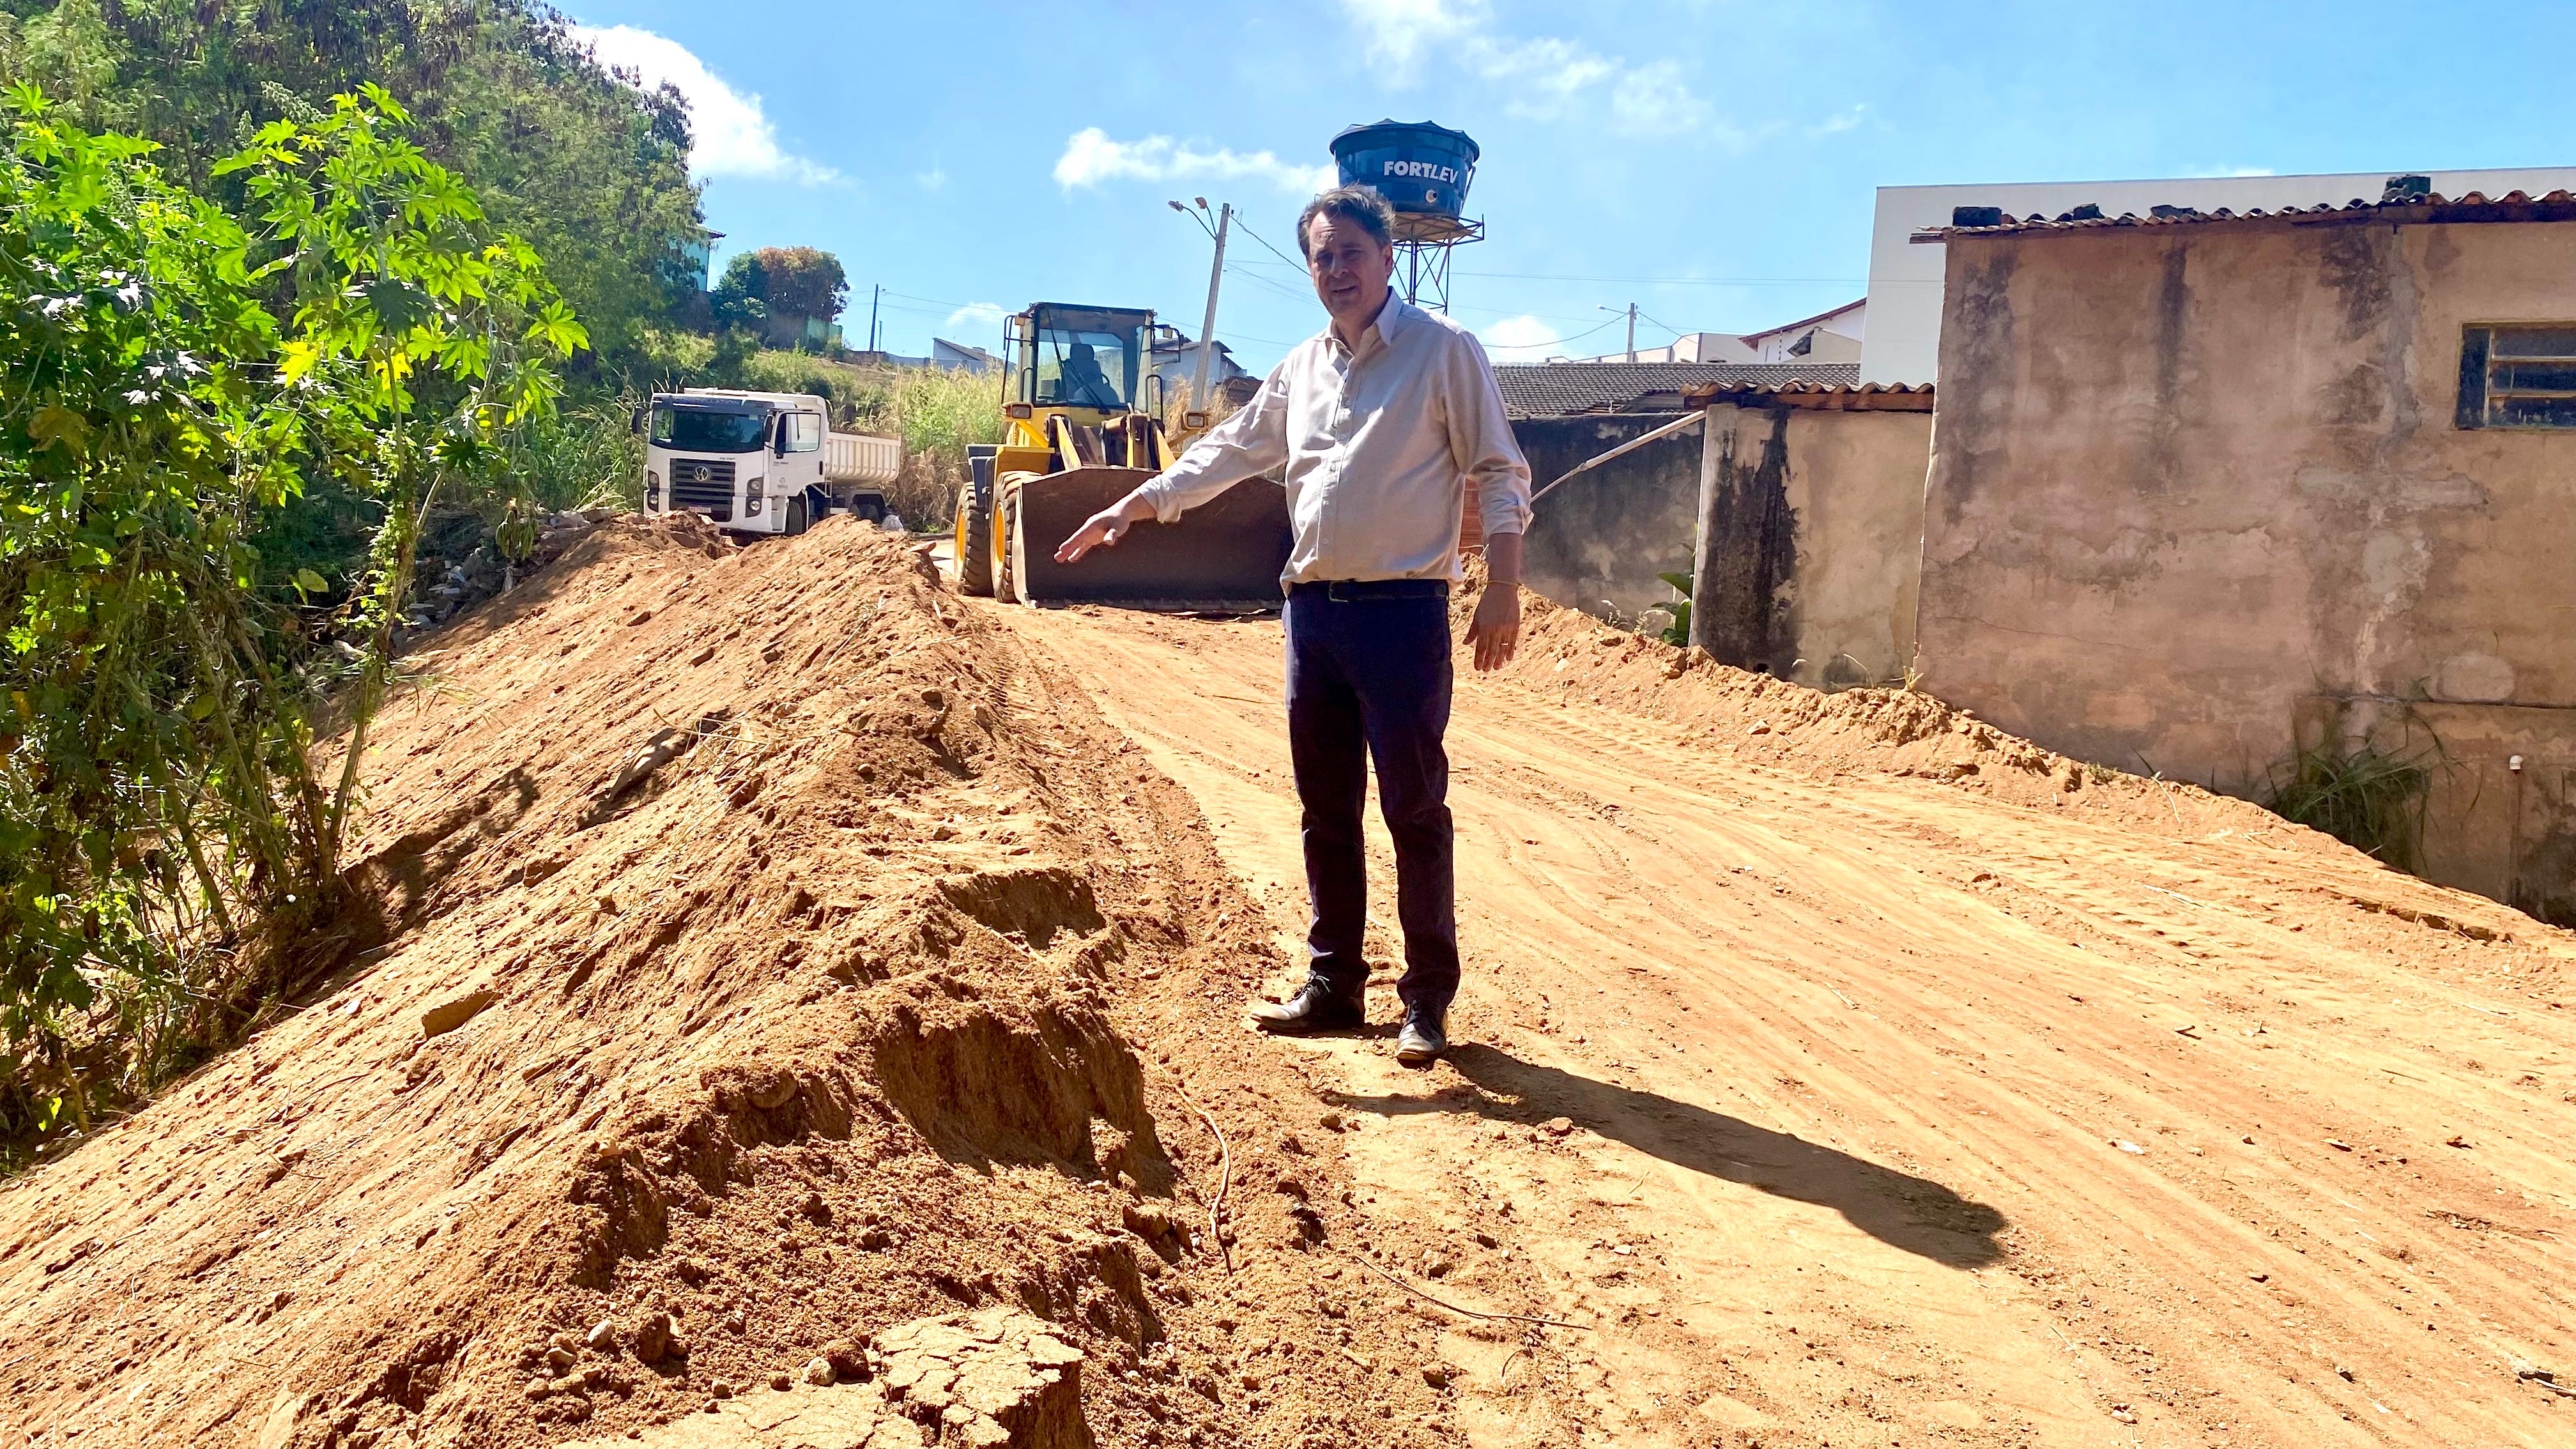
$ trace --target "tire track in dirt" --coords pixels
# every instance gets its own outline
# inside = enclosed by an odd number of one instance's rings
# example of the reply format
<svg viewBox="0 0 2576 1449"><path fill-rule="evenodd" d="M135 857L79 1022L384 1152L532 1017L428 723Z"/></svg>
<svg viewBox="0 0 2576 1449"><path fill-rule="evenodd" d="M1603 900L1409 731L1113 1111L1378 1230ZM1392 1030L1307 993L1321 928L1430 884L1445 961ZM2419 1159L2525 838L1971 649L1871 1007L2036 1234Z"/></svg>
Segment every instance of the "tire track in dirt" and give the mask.
<svg viewBox="0 0 2576 1449"><path fill-rule="evenodd" d="M2061 815L1867 767L1729 758L1731 739L1578 701L1527 656L1511 677L1462 676L1452 740L1466 984L1451 1064L1405 1075L1373 1038L1270 1048L1327 1082L1326 1101L1383 1125L1348 1142L1371 1212L1457 1241L1456 1292L1502 1308L1599 1322L1599 1333L1459 1340L1463 1422L1477 1442L1768 1443L2335 1444L2547 1441L2574 1411L2513 1374L2516 1360L2576 1369L2565 1295L2576 1024L2546 997L2571 953L2564 935L2388 872L2338 846L2223 802ZM1223 850L1293 949L1304 913L1272 624L999 610L1198 800ZM1391 856L1372 823L1373 878L1391 881Z"/></svg>

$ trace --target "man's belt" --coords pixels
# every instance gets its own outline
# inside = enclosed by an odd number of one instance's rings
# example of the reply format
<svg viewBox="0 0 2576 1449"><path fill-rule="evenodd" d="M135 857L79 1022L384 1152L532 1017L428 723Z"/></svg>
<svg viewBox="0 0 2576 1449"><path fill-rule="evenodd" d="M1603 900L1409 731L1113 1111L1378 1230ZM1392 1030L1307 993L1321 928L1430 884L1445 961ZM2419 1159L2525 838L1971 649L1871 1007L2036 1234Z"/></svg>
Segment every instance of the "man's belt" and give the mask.
<svg viewBox="0 0 2576 1449"><path fill-rule="evenodd" d="M1290 593L1319 593L1334 602L1435 599L1447 599L1450 591L1449 582L1437 579L1360 580L1310 581L1292 585Z"/></svg>

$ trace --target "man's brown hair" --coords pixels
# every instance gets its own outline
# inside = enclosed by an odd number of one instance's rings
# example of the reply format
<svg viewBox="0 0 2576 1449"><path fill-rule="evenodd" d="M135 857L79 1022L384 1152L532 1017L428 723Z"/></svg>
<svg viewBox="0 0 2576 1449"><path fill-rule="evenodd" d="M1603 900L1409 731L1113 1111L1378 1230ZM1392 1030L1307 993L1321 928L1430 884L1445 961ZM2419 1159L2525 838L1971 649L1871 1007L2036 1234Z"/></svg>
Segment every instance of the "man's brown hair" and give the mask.
<svg viewBox="0 0 2576 1449"><path fill-rule="evenodd" d="M1320 215L1357 225L1382 245L1391 245L1394 216L1391 206L1379 192L1365 185L1342 185L1326 191L1314 198L1302 211L1297 224L1301 255L1311 262L1310 223Z"/></svg>

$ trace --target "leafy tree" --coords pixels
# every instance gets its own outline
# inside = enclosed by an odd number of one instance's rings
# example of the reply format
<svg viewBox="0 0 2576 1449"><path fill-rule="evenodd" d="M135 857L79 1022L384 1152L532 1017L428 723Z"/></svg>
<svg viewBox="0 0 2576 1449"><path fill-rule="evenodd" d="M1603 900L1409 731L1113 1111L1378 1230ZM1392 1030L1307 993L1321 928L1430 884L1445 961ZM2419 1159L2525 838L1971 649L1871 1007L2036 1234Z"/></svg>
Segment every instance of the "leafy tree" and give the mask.
<svg viewBox="0 0 2576 1449"><path fill-rule="evenodd" d="M63 0L49 13L40 13L21 26L14 16L0 14L0 75L23 76L55 96L71 120L94 131L128 118L130 108L116 96L117 51L96 0Z"/></svg>
<svg viewBox="0 0 2576 1449"><path fill-rule="evenodd" d="M313 715L337 652L317 647L326 628L366 640L346 707L353 763L382 690L420 516L442 486L551 406L583 331L525 243L491 225L470 189L407 141L405 112L382 90L337 98L311 121L274 121L217 172L237 180L257 210L254 228L164 179L142 138L88 134L27 86L9 93L0 153L0 405L0 1052L0 1078L50 1074L80 1112L89 1085L73 1079L67 1046L103 1006L132 1055L116 1067L148 1080L307 969L312 930L349 905L338 858L355 796L354 763L329 784L315 775ZM374 567L335 611L322 612L326 578L271 568L249 540L324 477L375 503Z"/></svg>
<svg viewBox="0 0 2576 1449"><path fill-rule="evenodd" d="M252 148L217 167L218 174L243 174L279 254L271 266L292 278L296 329L281 349L276 383L289 391L309 377L328 381L321 394L338 402L323 433L335 466L373 479L388 510L373 551L373 579L358 599L357 620L375 639L358 683L343 771L324 825L322 855L333 863L357 783L368 723L382 695L423 517L444 484L476 469L490 451L498 428L550 411L562 387L553 366L587 345L586 331L551 284L533 247L490 227L474 193L405 138L409 117L383 89L367 85L360 96L337 96L330 114L311 124L280 120L261 130Z"/></svg>
<svg viewBox="0 0 2576 1449"><path fill-rule="evenodd" d="M492 221L529 241L594 336L600 371L631 371L643 329L671 320L673 300L663 280L664 261L704 230L698 189L685 170L690 137L686 103L667 85L648 93L614 78L585 51L560 14L531 0L112 0L101 24L101 0L0 0L0 14L24 21L0 30L0 76L37 82L84 127L129 129L161 144L158 162L181 187L222 201L237 195L215 169L272 118L313 118L324 98L376 82L403 99L414 119L411 139L474 190Z"/></svg>
<svg viewBox="0 0 2576 1449"><path fill-rule="evenodd" d="M714 315L720 327L749 327L756 331L765 325L770 315L768 303L769 280L764 262L765 251L739 253L732 258L711 293Z"/></svg>
<svg viewBox="0 0 2576 1449"><path fill-rule="evenodd" d="M732 258L712 294L716 319L721 326L743 326L760 332L773 319L799 326L808 318L819 318L828 325L837 320L847 301L848 288L843 268L834 255L811 247L771 248L741 253Z"/></svg>
<svg viewBox="0 0 2576 1449"><path fill-rule="evenodd" d="M818 319L828 324L836 321L847 303L848 287L843 268L834 255L809 247L763 248L756 254L767 282L765 298L774 316Z"/></svg>

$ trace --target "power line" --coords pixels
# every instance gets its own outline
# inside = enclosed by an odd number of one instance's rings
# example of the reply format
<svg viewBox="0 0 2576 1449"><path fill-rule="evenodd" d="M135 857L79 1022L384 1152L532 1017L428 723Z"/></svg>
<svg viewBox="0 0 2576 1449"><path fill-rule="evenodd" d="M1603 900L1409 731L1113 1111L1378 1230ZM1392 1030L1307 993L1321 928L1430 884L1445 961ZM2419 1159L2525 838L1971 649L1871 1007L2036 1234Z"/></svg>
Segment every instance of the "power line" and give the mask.
<svg viewBox="0 0 2576 1449"><path fill-rule="evenodd" d="M1623 312L1583 332L1558 337L1546 343L1534 345L1541 347L1556 347L1568 342L1579 340L1601 330L1627 320ZM1511 350L1524 351L1530 349L1516 347Z"/></svg>
<svg viewBox="0 0 2576 1449"><path fill-rule="evenodd" d="M1293 300L1304 300L1305 295L1272 279L1260 274L1241 270L1232 262L1225 267L1228 272L1250 282L1256 283Z"/></svg>
<svg viewBox="0 0 2576 1449"><path fill-rule="evenodd" d="M1281 262L1302 272L1309 270L1307 264L1288 258L1286 254L1246 225L1245 232L1275 256L1279 258Z"/></svg>
<svg viewBox="0 0 2576 1449"><path fill-rule="evenodd" d="M1677 338L1685 334L1679 329L1666 324L1655 318L1640 311L1637 315L1640 319L1651 323L1655 326L1667 331Z"/></svg>

